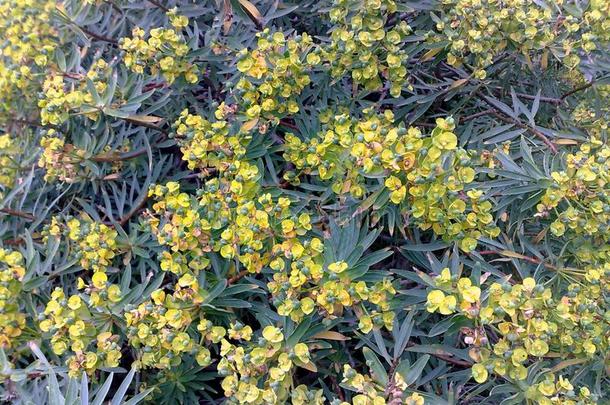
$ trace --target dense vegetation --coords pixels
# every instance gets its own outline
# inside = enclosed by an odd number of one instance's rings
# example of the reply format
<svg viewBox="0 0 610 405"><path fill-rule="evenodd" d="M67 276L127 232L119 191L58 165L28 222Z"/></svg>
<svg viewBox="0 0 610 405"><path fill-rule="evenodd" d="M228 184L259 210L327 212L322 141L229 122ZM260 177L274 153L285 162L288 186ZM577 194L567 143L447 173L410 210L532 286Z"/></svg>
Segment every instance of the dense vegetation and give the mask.
<svg viewBox="0 0 610 405"><path fill-rule="evenodd" d="M0 396L5 403L250 404L601 404L610 402L610 157L610 3L606 0L214 0L0 0Z"/></svg>

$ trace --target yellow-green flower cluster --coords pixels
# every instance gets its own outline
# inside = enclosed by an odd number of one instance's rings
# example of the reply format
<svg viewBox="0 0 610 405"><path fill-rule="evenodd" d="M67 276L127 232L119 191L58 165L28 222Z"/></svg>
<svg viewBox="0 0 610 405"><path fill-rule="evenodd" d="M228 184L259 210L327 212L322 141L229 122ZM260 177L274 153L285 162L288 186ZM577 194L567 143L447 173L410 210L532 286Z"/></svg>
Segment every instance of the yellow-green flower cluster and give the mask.
<svg viewBox="0 0 610 405"><path fill-rule="evenodd" d="M551 216L555 218L550 227L550 231L556 236L563 236L567 231L570 235L591 237L597 240L608 241L610 221L610 146L592 136L591 141L580 146L580 150L573 154L568 154L565 159L565 170L551 173L551 184L546 190L537 207L540 216Z"/></svg>
<svg viewBox="0 0 610 405"><path fill-rule="evenodd" d="M13 0L7 0L0 5L0 11L2 30L8 42L2 44L2 56L17 64L34 60L37 65L43 66L49 61L45 54L53 51L56 45L51 38L56 32L50 24L50 12L55 9L56 3L52 1L38 0L27 0L23 1Z"/></svg>
<svg viewBox="0 0 610 405"><path fill-rule="evenodd" d="M93 101L93 96L87 88L87 78L92 82L98 94L103 94L107 87L107 77L112 70L108 63L101 59L99 59L92 64L86 75L70 75L62 73L52 74L45 79L43 86L43 98L38 101L41 119L42 124L46 124L59 125L68 120L71 112L80 110L86 104L89 108L85 116L95 120L98 112L91 108ZM65 81L69 78L69 82Z"/></svg>
<svg viewBox="0 0 610 405"><path fill-rule="evenodd" d="M610 261L610 244L605 243L601 244L593 240L588 240L579 238L573 241L572 246L573 252L577 261L585 265L589 266L604 265Z"/></svg>
<svg viewBox="0 0 610 405"><path fill-rule="evenodd" d="M540 405L550 405L559 403L565 405L593 405L598 403L592 395L587 387L581 387L576 394L574 388L569 380L560 375L558 378L552 373L547 373L542 381L528 387L524 397Z"/></svg>
<svg viewBox="0 0 610 405"><path fill-rule="evenodd" d="M443 315L458 313L471 319L478 325L493 329L498 336L492 343L483 328L477 329L482 336L475 339L467 335L465 342L473 347L469 354L477 362L472 369L472 375L478 383L484 382L491 372L512 380L524 380L527 376L527 363L532 359L550 356L551 352L556 354L550 357L568 358L574 356L588 361L598 356L604 356L610 344L610 314L606 298L610 290L610 263L602 267L590 268L584 274L580 274L580 280L569 285L564 295L554 295L550 289L530 278L524 279L522 283L510 285L493 282L484 295L488 297L482 302L481 287L473 286L471 280L463 277L456 282L446 268L435 279L436 289L429 292L426 305L429 312L439 311Z"/></svg>
<svg viewBox="0 0 610 405"><path fill-rule="evenodd" d="M298 321L304 316L312 313L316 308L317 297L303 296L309 284L321 280L324 273L323 268L323 245L320 239L316 238L302 240L294 237L287 237L283 242L275 245L272 250L273 258L269 265L274 271L273 280L267 284L274 297L274 303L280 315L289 316L294 320ZM334 304L327 303L322 296L320 302L325 304L330 313L334 312ZM326 291L333 295L338 291L334 288ZM343 269L344 265L338 264L337 270Z"/></svg>
<svg viewBox="0 0 610 405"><path fill-rule="evenodd" d="M607 48L610 43L610 4L604 0L591 0L582 15L579 25L579 31L573 35L576 42L575 47L582 49L586 53L596 50L602 52L606 52Z"/></svg>
<svg viewBox="0 0 610 405"><path fill-rule="evenodd" d="M423 397L414 391L411 395L407 395L405 391L408 386L403 377L400 373L396 372L392 375L392 386L394 390L388 391L387 386L384 386L375 381L370 375L359 373L349 365L345 364L343 368L343 377L342 384L352 390L359 394L353 396L351 405L382 405L391 404L420 405L424 405L425 402ZM341 405L348 405L348 402L341 402Z"/></svg>
<svg viewBox="0 0 610 405"><path fill-rule="evenodd" d="M374 381L372 377L368 375L359 373L349 365L345 363L343 370L343 377L342 384L359 393L352 400L353 404L366 405L385 405L386 401L384 395L384 391L385 387L381 387L378 383ZM407 387L405 383L403 389Z"/></svg>
<svg viewBox="0 0 610 405"><path fill-rule="evenodd" d="M362 197L365 191L364 182L367 175L376 175L388 172L402 172L412 169L416 162L418 149L421 148L423 135L415 128L406 129L402 126L393 126L394 114L388 109L382 114L377 114L372 109L363 111L364 116L361 120L351 117L346 113L334 115L329 111L325 111L319 118L323 126L320 132L310 139L305 141L292 134L287 134L284 157L305 174L317 175L323 180L333 180L332 189L339 194L348 192L357 197ZM392 198L396 203L400 202L399 193L394 193Z"/></svg>
<svg viewBox="0 0 610 405"><path fill-rule="evenodd" d="M244 49L238 53L237 69L242 75L235 87L238 92L235 96L239 103L240 114L245 122L245 128L250 129L256 126L261 133L266 133L269 124L277 125L282 117L299 112L299 105L295 99L311 81L309 74L312 68L319 63L319 56L310 51L313 45L311 37L305 33L287 39L282 32L271 33L268 28L257 34L258 39L256 48L252 50ZM217 112L217 119L224 119L224 114Z"/></svg>
<svg viewBox="0 0 610 405"><path fill-rule="evenodd" d="M389 311L389 301L396 292L389 280L369 285L362 281L352 282L345 262L330 263L325 267L323 261L323 242L319 239L306 236L312 228L310 215L306 213L294 214L290 211L291 201L283 196L274 200L270 194L264 194L257 198L245 197L244 189L221 179L208 180L197 197L181 192L177 183L171 182L163 186L156 186L150 191L159 201L153 205L154 216L150 221L151 227L159 242L170 247L170 251L163 252L161 256L161 269L181 276L197 274L209 264L206 252L219 252L224 259L236 259L249 273L257 273L268 265L275 273L269 287L274 296L274 304L281 316L289 316L296 321L313 312L317 307L330 316L339 316L345 307L350 307L357 303L366 302L377 305L382 312L375 311L363 317L362 330L370 331L373 325L391 327L393 320L393 313Z"/></svg>
<svg viewBox="0 0 610 405"><path fill-rule="evenodd" d="M24 342L35 340L76 379L87 373L96 385L100 373L119 366L138 370L141 392L153 385L156 400L181 402L163 389L175 383L186 399L226 396L225 404L366 405L425 404L417 389L458 401L489 394L491 401L511 395L527 403L593 405L603 393L599 376L610 361L610 147L607 141L610 90L599 55L610 48L610 4L609 0L443 0L424 5L394 0L326 0L323 6L261 7L265 2L223 1L220 19L175 0L184 15L160 5L101 0L0 0L0 218L15 217L16 230L0 224L0 246L19 246L23 253L0 247L0 350L6 351L10 367L0 371L2 399L19 401L28 382L7 374L12 363L25 365ZM590 140L547 162L544 147L514 164L549 176L510 176L507 170L495 170L517 146L512 138L483 151L468 150L448 111L465 112L476 133L502 119L523 129L523 149L540 124L552 122L558 135L572 124L589 132ZM419 333L444 316L452 331L460 327L454 346L470 354L469 363L436 351L429 354L451 366L446 384L429 381L438 371L413 354L435 342ZM389 260L390 248L378 247L398 229L408 238L439 249L426 257L452 262L434 278L395 270L426 258L420 251ZM506 97L503 85L522 83L519 98L530 98L532 112L516 102L512 116L500 103L483 112L475 93ZM540 200L533 219L522 221L530 204L509 197L493 208L493 202L512 181L525 183L511 194L530 189ZM549 240L535 259L507 250L523 236ZM495 70L493 61L508 56L507 63L525 60L536 78L523 69ZM463 382L466 371L480 386L469 393L443 389ZM373 336L386 362L376 362L371 350L351 356ZM488 273L461 274L477 260L496 254L505 258L482 263ZM243 11L262 31L255 35L243 17L232 35L233 11ZM533 64L542 66L544 83L560 83L529 97L539 75ZM500 239L494 209L510 231L509 212L519 225ZM123 216L123 196L138 193L156 181ZM506 259L526 260L529 265L503 275ZM170 170L180 152L190 176ZM575 145L577 136L552 139L557 146ZM423 122L420 128L406 126L403 114ZM410 306L398 332L392 330L405 306ZM406 336L417 319L417 345ZM201 386L210 374L220 390ZM403 90L413 92L412 80L419 94L402 101ZM489 379L508 381L501 389L493 389ZM476 251L478 243L493 245L499 250ZM460 87L473 76L481 88ZM385 340L394 351L392 362L383 348ZM96 215L101 200L111 212ZM445 84L465 70L468 78ZM79 201L89 214L82 213L69 201ZM90 195L99 188L113 191L108 195ZM511 180L483 182L504 174ZM122 218L116 228L104 219ZM129 153L130 141L144 146ZM519 110L531 121L520 123ZM448 64L432 58L445 54ZM39 167L25 170L35 158ZM136 221L141 210L147 222Z"/></svg>
<svg viewBox="0 0 610 405"><path fill-rule="evenodd" d="M72 295L68 297L61 288L57 288L53 291L44 311L40 318L39 329L46 335L50 335L50 341L53 352L58 355L71 354L66 360L70 377L78 377L84 371L90 374L101 367L117 367L121 357L120 336L113 333L113 306L121 300L121 291L118 285L109 283L106 274L101 271L93 274L90 284L86 284L80 277L78 281L78 288L82 293Z"/></svg>
<svg viewBox="0 0 610 405"><path fill-rule="evenodd" d="M127 311L124 315L127 327L127 335L130 346L136 349L138 355L135 365L139 368L148 368L153 367L163 369L177 366L181 363L183 355L193 355L200 366L205 367L211 363L210 351L204 346L213 343L217 343L226 333L225 328L213 326L211 322L198 315L197 307L202 301L197 280L190 274L184 274L177 282L172 294L166 294L165 290L157 289L151 295L151 299L145 301L132 310ZM199 323L197 328L201 336L196 338L190 328L199 316Z"/></svg>
<svg viewBox="0 0 610 405"><path fill-rule="evenodd" d="M40 139L40 145L43 149L38 162L38 166L45 169L45 174L44 179L47 181L54 181L58 179L65 182L70 183L76 182L81 174L80 167L80 163L85 159L86 151L78 148L71 144L66 144L64 138L55 136L55 131L51 129L47 134Z"/></svg>
<svg viewBox="0 0 610 405"><path fill-rule="evenodd" d="M235 181L222 178L207 181L197 197L181 192L177 183L171 182L164 186L155 186L151 192L159 201L153 205L154 214L159 215L150 220L152 229L159 242L170 247L172 251L163 254L161 269L178 274L197 273L208 265L209 261L205 256L206 252L218 251L223 258L230 259L236 257L247 270L253 273L259 272L268 261L265 249L273 233L271 226L289 215L290 200L283 197L274 202L269 194L265 194L256 199L253 194L257 190L255 179L259 174L256 166L238 161L224 173L235 177Z"/></svg>
<svg viewBox="0 0 610 405"><path fill-rule="evenodd" d="M21 153L21 149L17 143L16 139L9 134L0 134L0 187L10 188L14 183L16 177L19 173L19 163L16 159Z"/></svg>
<svg viewBox="0 0 610 405"><path fill-rule="evenodd" d="M490 169L494 169L502 166L498 158L499 154L502 153L506 155L510 155L510 150L511 142L504 142L503 144L495 147L491 150L482 150L478 155L478 161L477 166L486 168ZM492 172L487 174L488 177L492 178L496 175Z"/></svg>
<svg viewBox="0 0 610 405"><path fill-rule="evenodd" d="M226 339L222 339L220 352L221 358L217 368L220 375L224 377L221 385L229 404L284 404L291 395L293 381L293 377L296 367L301 367L311 370L315 370L315 366L311 363L309 347L304 343L298 343L293 346L288 346L285 341L285 336L279 328L270 325L262 328L262 336L248 344L235 344ZM321 393L309 394L305 388L296 388L300 391L296 395L301 397L311 395L319 402Z"/></svg>
<svg viewBox="0 0 610 405"><path fill-rule="evenodd" d="M306 385L302 384L292 390L290 399L293 405L324 405L325 403L324 393L322 389L314 390L310 390Z"/></svg>
<svg viewBox="0 0 610 405"><path fill-rule="evenodd" d="M496 237L500 232L494 221L491 202L483 199L483 193L472 187L476 173L476 163L471 153L457 146L457 136L453 133L454 124L452 119L437 119L437 126L428 137L418 129L394 125L394 115L388 110L380 115L371 110L363 110L364 117L359 120L345 114L335 115L325 114L321 115L322 130L314 137L305 142L291 134L286 134L285 158L303 173L317 175L321 180L333 180L332 189L338 194L350 192L354 197L362 197L366 191L365 182L368 177L385 177L385 186L388 190L391 202L405 207L413 220L421 230L432 229L434 233L449 241L459 241L461 249L468 252L475 248L479 237ZM292 180L294 175L288 172L286 179Z"/></svg>
<svg viewBox="0 0 610 405"><path fill-rule="evenodd" d="M390 330L393 320L393 313L389 309L389 301L396 292L389 280L372 284L361 281L351 281L346 262L338 262L323 266L323 243L319 238L305 237L312 228L310 216L306 213L296 215L291 212L289 199L281 197L275 201L269 194L264 194L257 199L244 198L227 190L231 184L226 183L218 189L218 179L207 181L198 198L180 192L177 183L169 183L165 186L156 186L150 191L160 200L152 206L155 216L149 221L160 243L168 246L171 250L161 253L161 269L178 275L192 277L209 265L208 252L219 252L224 259L235 258L249 273L257 273L268 265L275 273L269 287L274 296L274 304L281 316L289 316L296 322L317 309L332 317L339 316L345 307L351 307L359 303L369 303L380 308L362 316L361 329L368 332L374 327L386 326Z"/></svg>
<svg viewBox="0 0 610 405"><path fill-rule="evenodd" d="M36 95L40 88L40 83L37 78L39 68L47 65L50 56L57 45L55 40L56 32L50 23L51 13L57 6L57 2L48 0L8 0L0 3L0 31L3 39L0 45L0 93L2 97L0 104L0 112L12 113L15 106L29 107L28 103L35 104Z"/></svg>
<svg viewBox="0 0 610 405"><path fill-rule="evenodd" d="M571 120L579 127L586 129L591 138L604 139L608 129L608 123L610 119L610 107L607 103L596 101L599 100L606 100L610 99L610 85L598 84L591 90L589 90L589 94L595 95L597 97L583 97L579 103L574 109L571 114ZM584 85L585 79L582 82L575 85L575 87Z"/></svg>
<svg viewBox="0 0 610 405"><path fill-rule="evenodd" d="M20 307L19 303L23 285L22 283L25 272L23 256L18 251L11 251L0 248L0 348L6 349L17 346L20 337L26 324L26 315L20 311Z"/></svg>
<svg viewBox="0 0 610 405"><path fill-rule="evenodd" d="M174 125L176 132L175 136L180 144L183 155L183 160L187 161L190 169L197 169L215 168L223 171L243 158L248 144L252 137L250 133L239 128L234 128L229 121L222 119L211 122L200 116L189 114L188 110L184 110ZM222 104L216 111L216 117L227 117L230 108Z"/></svg>
<svg viewBox="0 0 610 405"><path fill-rule="evenodd" d="M111 265L114 258L119 252L119 248L117 244L117 232L112 228L104 224L92 220L87 217L70 219L63 225L55 216L45 231L45 235L52 237L64 237L77 244L74 254L80 261L80 265L86 270L93 270L96 274L104 271Z"/></svg>
<svg viewBox="0 0 610 405"><path fill-rule="evenodd" d="M384 311L371 310L368 314L360 316L358 325L360 330L364 333L368 333L374 329L379 329L383 327L390 331L393 329L393 323L395 315L393 311L388 310L388 302L396 293L395 289L387 282L383 283L378 283L372 286L372 290L375 293L381 288L385 288L379 302L381 308L385 308ZM367 301L376 304L375 298L371 301L367 297ZM370 296L375 297L375 295Z"/></svg>
<svg viewBox="0 0 610 405"><path fill-rule="evenodd" d="M115 174L121 171L124 166L124 161L117 156L121 153L129 152L131 149L129 140L125 139L123 143L119 148L114 149L109 145L104 146L102 153L95 155L88 151L66 141L66 137L59 134L53 129L48 129L40 139L40 145L42 152L38 159L38 166L45 170L44 180L49 182L60 181L68 183L74 183L90 179L95 174L95 177L100 176L91 171L89 163L93 162L109 164L108 170ZM14 165L8 165L5 170L10 171ZM2 151L0 148L0 159L2 159ZM16 150L9 146L10 150Z"/></svg>
<svg viewBox="0 0 610 405"><path fill-rule="evenodd" d="M479 313L480 307L481 290L479 286L473 285L472 281L468 278L460 278L456 283L456 277L451 275L449 268L444 268L438 276L434 280L436 285L439 289L433 290L428 293L426 307L428 311L433 313L437 311L444 315L449 315L454 313L458 310L470 318L476 318Z"/></svg>
<svg viewBox="0 0 610 405"><path fill-rule="evenodd" d="M558 302L553 299L550 289L537 285L533 279L524 279L523 284L513 285L508 292L499 284L492 284L489 299L480 316L483 323L496 324L502 337L493 346L492 351L481 349L481 362L492 369L497 374L519 380L526 379L527 371L524 365L530 357L543 357L552 349L565 353L591 356L607 344L607 339L604 335L604 321L596 325L598 317L597 308L590 312L586 310L590 303L597 307L596 300L583 300L583 296L575 297L565 296ZM577 308L582 305L586 309L580 313ZM599 349L593 342L601 339Z"/></svg>
<svg viewBox="0 0 610 405"><path fill-rule="evenodd" d="M294 238L287 238L280 244L276 244L273 249L273 259L269 265L274 271L273 280L267 284L274 297L273 302L281 316L289 316L296 321L317 310L327 317L334 318L343 314L344 310L362 304L362 308L354 309L361 313L359 327L364 333L385 326L388 330L392 329L394 314L389 308L389 302L396 292L390 280L369 284L363 281L354 281L350 276L348 263L341 261L323 264L323 246L320 240L316 238L301 240ZM380 309L368 312L364 307L365 302L375 305Z"/></svg>
<svg viewBox="0 0 610 405"><path fill-rule="evenodd" d="M126 52L123 58L124 63L131 71L141 74L149 71L152 76L160 75L171 85L177 78L182 77L189 83L196 83L199 79L199 69L193 59L189 55L191 48L182 32L188 24L188 18L177 14L177 9L175 8L167 12L172 28L152 28L147 35L144 30L138 27L133 29L131 38L121 38L119 42L120 48Z"/></svg>
<svg viewBox="0 0 610 405"><path fill-rule="evenodd" d="M552 6L531 0L510 0L506 1L488 0L444 0L443 12L440 17L434 16L437 31L428 33L428 39L434 42L448 42L447 63L457 66L472 59L476 68L475 75L482 80L486 75L484 69L492 63L494 58L505 50L515 50L522 53L528 60L537 54L542 54L544 64L548 63L549 52L558 57L568 66L573 67L579 65L581 52L589 53L597 49L603 49L609 43L610 7L607 1L601 0L591 1L586 11L580 16L573 15L568 9L563 7L564 2L560 1Z"/></svg>
<svg viewBox="0 0 610 405"><path fill-rule="evenodd" d="M330 66L331 77L340 79L349 74L355 84L362 86L369 91L379 91L386 87L392 96L398 97L407 82L407 74L406 63L409 56L404 49L403 42L405 38L412 30L404 20L389 29L387 27L389 16L394 14L397 10L396 2L392 0L367 0L363 2L354 0L334 0L329 13L330 19L334 26L330 39L330 43L320 46L319 52L322 62Z"/></svg>

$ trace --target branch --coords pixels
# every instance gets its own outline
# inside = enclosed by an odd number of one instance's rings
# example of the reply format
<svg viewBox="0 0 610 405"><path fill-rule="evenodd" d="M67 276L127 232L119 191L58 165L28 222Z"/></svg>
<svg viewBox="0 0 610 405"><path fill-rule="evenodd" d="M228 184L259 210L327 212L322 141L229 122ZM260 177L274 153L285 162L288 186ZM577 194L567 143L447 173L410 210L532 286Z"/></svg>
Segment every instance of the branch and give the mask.
<svg viewBox="0 0 610 405"><path fill-rule="evenodd" d="M89 30L89 29L82 27L79 26L78 28L88 35L98 40L116 45L118 44L118 41L112 38L109 38L101 35Z"/></svg>
<svg viewBox="0 0 610 405"><path fill-rule="evenodd" d="M250 272L247 270L242 270L241 272L235 275L228 279L228 285L234 284L235 283L247 275Z"/></svg>
<svg viewBox="0 0 610 405"><path fill-rule="evenodd" d="M329 377L331 381L333 388L338 397L340 401L345 401L345 397L338 383L336 377L331 374L329 374Z"/></svg>
<svg viewBox="0 0 610 405"><path fill-rule="evenodd" d="M298 130L299 128L293 123L289 122L285 119L281 119L279 123L280 126L284 126L291 129Z"/></svg>
<svg viewBox="0 0 610 405"><path fill-rule="evenodd" d="M489 109L463 117L460 118L460 122L464 122L472 120L482 116L493 114L495 111L494 109Z"/></svg>
<svg viewBox="0 0 610 405"><path fill-rule="evenodd" d="M148 200L148 195L146 194L142 200L137 206L133 207L131 211L128 212L125 216L120 219L118 223L122 226L123 226L138 212L143 208Z"/></svg>
<svg viewBox="0 0 610 405"><path fill-rule="evenodd" d="M571 90L564 94L560 97L562 101L568 97L574 94L583 90L585 90L592 86L595 82L593 79L592 81L584 84Z"/></svg>
<svg viewBox="0 0 610 405"><path fill-rule="evenodd" d="M23 238L19 237L19 238L10 239L2 240L2 243L7 246L19 246L25 243L25 241Z"/></svg>
<svg viewBox="0 0 610 405"><path fill-rule="evenodd" d="M141 148L136 150L124 153L111 153L96 155L87 160L89 160L100 163L105 163L123 161L138 157L147 153L147 148Z"/></svg>
<svg viewBox="0 0 610 405"><path fill-rule="evenodd" d="M472 366L472 363L468 361L455 358L452 355L443 353L435 353L429 352L431 353L426 353L452 364L464 367L468 367L468 368ZM407 347L412 347L417 345L416 343L409 341L407 345Z"/></svg>
<svg viewBox="0 0 610 405"><path fill-rule="evenodd" d="M542 96L541 96L537 99L541 102L543 102L557 105L563 103L563 99L561 98L557 98ZM515 93L515 95L521 98L527 99L530 100L536 100L537 96L523 93ZM494 89L498 91L498 92L502 92L505 88L498 86L494 86Z"/></svg>
<svg viewBox="0 0 610 405"><path fill-rule="evenodd" d="M440 359L449 363L463 367L467 367L468 368L472 366L472 363L464 360L460 360L453 357L452 356L438 353L429 353L432 355Z"/></svg>
<svg viewBox="0 0 610 405"><path fill-rule="evenodd" d="M549 263L545 263L545 262L537 258L523 255L513 252L507 252L492 250L477 251L481 255L491 255L493 254L506 257L519 259L535 264L542 265L547 268L554 270L557 270L557 267Z"/></svg>
<svg viewBox="0 0 610 405"><path fill-rule="evenodd" d="M161 9L165 12L169 12L170 10L170 9L164 6L157 1L155 0L148 0L150 3L156 6Z"/></svg>
<svg viewBox="0 0 610 405"><path fill-rule="evenodd" d="M549 140L542 132L535 128L525 124L521 122L521 121L507 115L503 114L489 101L487 97L484 96L480 99L491 107L492 113L495 117L507 123L511 123L521 128L529 131L542 140L551 150L555 155L558 151L556 145Z"/></svg>
<svg viewBox="0 0 610 405"><path fill-rule="evenodd" d="M108 226L113 227L117 224L123 226L128 223L131 218L144 208L149 198L146 190L143 195L137 198L141 198L141 201L135 206L126 214L114 223L110 221L103 221L104 224ZM107 212L104 213L107 218L109 216Z"/></svg>
<svg viewBox="0 0 610 405"><path fill-rule="evenodd" d="M123 119L123 120L132 124L148 128L156 130L167 136L168 134L169 136L169 132L158 126L154 124L135 119L133 119L126 117L128 118L120 118Z"/></svg>
<svg viewBox="0 0 610 405"><path fill-rule="evenodd" d="M7 208L0 208L0 212L13 216L20 217L26 219L30 221L34 221L36 218L35 216L29 213L24 212Z"/></svg>
<svg viewBox="0 0 610 405"><path fill-rule="evenodd" d="M557 105L562 103L564 99L560 98L556 98L541 96L537 99L541 102L544 102ZM532 100L536 100L537 96L521 93L516 93L517 96L526 99Z"/></svg>
<svg viewBox="0 0 610 405"><path fill-rule="evenodd" d="M503 115L496 109L493 114L495 117L505 122L514 124L520 128L528 130L544 142L551 150L555 154L559 152L555 144L550 141L542 132L537 129L525 124L520 121L508 116Z"/></svg>

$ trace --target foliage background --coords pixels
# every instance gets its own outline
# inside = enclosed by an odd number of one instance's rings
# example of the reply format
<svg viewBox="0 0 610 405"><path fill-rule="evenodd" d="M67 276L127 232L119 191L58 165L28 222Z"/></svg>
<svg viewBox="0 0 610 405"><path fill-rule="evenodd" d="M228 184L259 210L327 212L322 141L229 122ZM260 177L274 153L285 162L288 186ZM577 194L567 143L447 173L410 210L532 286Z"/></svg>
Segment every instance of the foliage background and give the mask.
<svg viewBox="0 0 610 405"><path fill-rule="evenodd" d="M274 365L280 352L290 352L294 363L275 386L277 403L472 403L603 403L608 400L609 278L608 238L609 212L607 123L610 85L608 4L602 1L304 1L262 1L0 0L2 35L0 48L0 264L2 271L2 397L7 403L101 402L108 392L119 391L111 403L150 401L169 403L274 402L262 397L274 379L265 368L234 390L227 390L217 366L223 357L220 338L205 338L197 323L201 318L229 330L238 322L251 327L255 338L231 343L248 351L270 342L258 339L268 325L278 326L283 338L266 360ZM236 162L246 162L259 169L255 178L243 180L242 203L267 194L292 200L289 217L297 223L307 213L296 236L288 237L279 220L271 226L277 234L261 251L271 254L283 240L320 238L325 253L316 260L333 279L331 263L347 263L349 271L339 278L353 291L359 280L384 297L352 301L333 314L324 302L307 315L278 314L283 297L269 284L280 271L269 260L257 268L221 251L221 223L202 252L191 245L170 249L203 225L187 226L172 240L161 241L155 228L192 209L207 214L212 203L196 202L215 180L233 182ZM408 171L355 167L349 150L303 164L296 158L322 154L319 149L297 145L290 158L290 133L307 142L329 129L329 117L341 114L360 123L385 110L394 112L382 127L418 127L425 136L437 136L439 128L457 135L458 159L443 157L442 168L474 167L477 177L460 195L476 187L491 204L494 232L473 234L474 247L427 226L412 213L426 198L391 193L390 174L401 177ZM493 305L491 283L520 285L531 276L559 302L578 286L595 302L572 302L570 332L578 340L595 342L593 354L546 335L552 354L527 357L525 378L499 374L487 363L488 378L477 378L472 364L483 363L479 348L498 346L498 320L487 325L458 305L446 314L435 313L429 293L438 288L463 300L454 283L464 277L483 290L475 305ZM151 302L151 293L159 288L171 295L186 272L198 282L188 322L178 328L210 352L210 360L197 363L198 349L179 350L167 368L151 364L128 372L143 353L124 314ZM57 286L69 297L80 294L91 311L85 320L93 326L92 342L108 330L122 353L118 365L70 365L71 349L58 355L53 339L64 333L39 327ZM185 135L179 124L184 110L213 122L227 119L229 130L219 129L205 154L189 149L205 143L193 134ZM281 48L264 56L269 70L258 77L247 60L259 46L257 32L264 36L279 32L301 42L293 49ZM139 56L124 43L138 26L148 36L157 26L176 31L175 42L166 39ZM251 89L242 79L260 89L261 81L272 80L276 105L262 114L252 110ZM394 45L366 37L353 49L332 32L373 32L403 30ZM154 185L178 184L191 202L172 210L171 193ZM329 286L320 281L295 290L301 298L325 293ZM98 272L121 289L116 301L95 281ZM499 29L479 37L471 32L483 15ZM545 390L538 385L563 375L574 388ZM523 339L541 336L531 329L528 316L512 318L513 327L524 326ZM79 277L104 292L97 306L90 293L77 288ZM345 168L329 180L318 170L326 162ZM563 326L561 314L547 308L536 315ZM294 349L299 342L307 344L307 361L295 360ZM204 267L166 271L181 259ZM448 267L454 285L441 287L438 276ZM369 328L361 319L391 312ZM189 20L171 25L173 7ZM295 70L276 69L284 57L292 61ZM576 169L596 166L593 181ZM562 182L552 175L565 170L574 182ZM69 236L74 218L82 223L76 237ZM561 232L558 218L567 211L567 229ZM448 182L438 172L425 180ZM217 108L236 109L219 118ZM467 338L483 332L484 342ZM553 207L554 189L562 193ZM7 256L20 251L23 261ZM249 398L254 386L262 392Z"/></svg>

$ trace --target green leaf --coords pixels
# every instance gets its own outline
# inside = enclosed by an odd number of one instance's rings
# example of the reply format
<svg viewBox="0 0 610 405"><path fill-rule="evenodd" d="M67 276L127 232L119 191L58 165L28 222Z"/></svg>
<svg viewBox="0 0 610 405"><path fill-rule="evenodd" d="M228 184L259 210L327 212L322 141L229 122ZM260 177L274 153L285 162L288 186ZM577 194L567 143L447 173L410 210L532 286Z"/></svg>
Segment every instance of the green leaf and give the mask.
<svg viewBox="0 0 610 405"><path fill-rule="evenodd" d="M312 317L310 316L304 318L299 325L290 336L287 338L286 343L287 347L292 347L301 341L302 337L306 334L310 327L312 322Z"/></svg>
<svg viewBox="0 0 610 405"><path fill-rule="evenodd" d="M205 290L201 289L200 294L204 297L203 304L207 304L212 302L215 298L219 297L222 292L224 291L227 286L227 279L219 280L209 292Z"/></svg>
<svg viewBox="0 0 610 405"><path fill-rule="evenodd" d="M404 380L409 386L413 386L417 380L418 380L422 373L424 368L427 364L431 356L425 353L423 356L419 357L413 365L408 368L410 369L400 372Z"/></svg>
<svg viewBox="0 0 610 405"><path fill-rule="evenodd" d="M119 405L123 402L128 389L135 374L136 370L135 368L132 368L127 375L123 380L117 390L110 403L110 405Z"/></svg>
<svg viewBox="0 0 610 405"><path fill-rule="evenodd" d="M374 352L367 347L363 347L363 353L365 357L367 365L371 371L374 379L378 382L384 386L388 384L388 375L385 369Z"/></svg>

